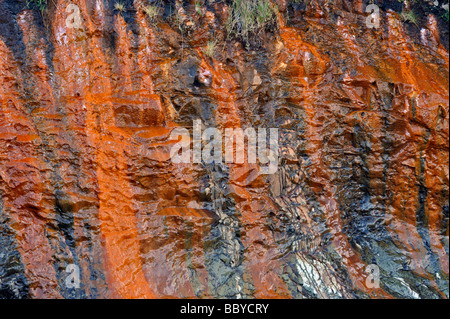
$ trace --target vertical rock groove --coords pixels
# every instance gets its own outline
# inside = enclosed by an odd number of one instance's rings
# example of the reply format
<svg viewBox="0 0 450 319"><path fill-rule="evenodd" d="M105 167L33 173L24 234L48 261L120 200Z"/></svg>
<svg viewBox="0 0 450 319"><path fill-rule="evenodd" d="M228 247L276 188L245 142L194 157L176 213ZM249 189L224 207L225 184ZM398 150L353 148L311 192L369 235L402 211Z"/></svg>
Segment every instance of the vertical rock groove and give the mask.
<svg viewBox="0 0 450 319"><path fill-rule="evenodd" d="M406 20L401 4L375 0L381 11L380 28L367 28L365 8L370 1L269 1L275 19L248 38L227 33L231 1L162 1L126 0L122 11L113 0L51 0L42 12L20 0L0 0L0 298L448 298L449 75L448 29L438 8L421 3L411 7L421 15L414 23ZM195 120L201 120L201 130L211 127L219 129L277 128L279 133L279 166L275 174L262 175L264 163L173 163L170 149L179 142L170 136L176 128L185 128L193 135ZM80 268L80 288L67 286L68 265ZM380 287L369 287L367 268L375 264L380 271ZM71 28L69 4L79 9L80 26ZM158 5L158 16L151 16L150 5Z"/></svg>

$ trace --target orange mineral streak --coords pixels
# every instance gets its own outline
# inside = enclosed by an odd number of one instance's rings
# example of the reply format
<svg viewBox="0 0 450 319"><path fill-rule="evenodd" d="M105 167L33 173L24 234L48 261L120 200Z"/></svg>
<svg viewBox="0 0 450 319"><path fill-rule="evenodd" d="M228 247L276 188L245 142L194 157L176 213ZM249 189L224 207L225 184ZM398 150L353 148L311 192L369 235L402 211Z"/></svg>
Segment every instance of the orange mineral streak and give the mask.
<svg viewBox="0 0 450 319"><path fill-rule="evenodd" d="M80 96L82 107L86 109L86 132L90 139L89 144L96 149L97 174L99 193L99 216L106 254L107 264L107 278L110 286L114 291L117 297L130 299L135 298L151 298L155 297L145 277L142 266L136 221L136 209L133 205L129 181L126 176L127 162L124 154L130 144L131 136L116 128L113 116L112 105L117 95L121 96L131 90L129 72L130 61L124 55L130 47L130 40L125 28L124 19L118 15L115 19L115 27L121 47L125 52L119 50L116 67L123 77L122 90L114 92L109 81L112 74L101 47L101 38L97 37L81 38L77 36L85 32L94 33L102 26L103 8L99 3L95 8L98 21L90 21L85 1L74 1L80 8L84 20L83 31L66 28L65 23L66 15L64 9L70 2L64 1L57 8L53 22L53 29L57 39L54 62L56 71L61 77L65 96Z"/></svg>
<svg viewBox="0 0 450 319"><path fill-rule="evenodd" d="M198 208L182 207L191 205L196 206L196 198L191 189L182 191L176 189L185 184L195 187L199 187L195 179L194 166L190 165L172 165L172 173L175 178L169 187L166 185L161 188L154 184L155 190L158 195L157 203L151 204L144 203L138 204L141 248L145 262L144 271L147 279L155 285L154 292L161 298L185 298L201 294L203 298L209 296L208 274L204 267L205 263L204 250L197 247L202 247L202 239L210 229L210 225L216 217L213 212ZM137 63L141 76L141 98L145 99L154 95L147 96L148 92L153 94L152 76L155 68L155 63L158 58L151 50L156 44L153 32L146 22L144 14L138 10L136 18L142 35L137 58ZM169 140L168 136L176 125L170 122L166 109L162 110L165 117L164 124L168 127L148 128L138 133L140 137L151 138L158 134L164 141L149 144L150 149L155 149L150 157L165 163L171 162L170 149L177 141ZM158 243L154 243L159 240L170 248L175 241L179 245L178 249L184 252L179 256L175 255L169 251L159 251ZM176 238L161 236L165 229L175 227L183 229ZM159 232L151 231L145 228L149 224L156 225ZM143 159L149 156L147 150L141 152ZM176 224L180 219L184 222L181 226ZM167 60L162 58L158 62L163 64ZM163 174L161 171L161 180L165 183ZM191 263L195 266L194 276ZM195 293L199 288L202 293ZM158 228L162 223L164 224L163 228Z"/></svg>
<svg viewBox="0 0 450 319"><path fill-rule="evenodd" d="M33 109L33 120L42 140L52 146L57 157L63 159L69 157L66 150L55 145L71 146L79 152L87 153L83 145L79 143L84 140L83 135L85 128L84 120L74 119L70 109L65 114L58 108L49 78L50 71L48 67L45 53L48 48L44 40L37 37L38 33L33 31L33 16L31 11L26 11L18 18L18 23L21 28L29 64L30 62L35 70L33 75L35 84L33 88L35 92L35 99L39 101L39 106ZM56 190L52 189L52 193L58 192L66 195L59 198L58 205L69 207L73 210L74 239L77 243L76 252L84 257L90 254L89 242L85 240L84 227L84 221L94 203L98 199L93 195L81 196L76 185L80 184L86 187L90 182L88 177L87 183L82 179L76 177L80 174L65 162L58 164L52 163L50 180L56 180ZM64 252L69 258L70 263L78 262L85 273L89 273L89 265L85 259L76 260L72 252L68 247L64 247ZM64 241L60 233L50 228L48 232L59 241ZM57 176L63 177L67 183L61 183ZM53 207L58 204L53 199L49 202ZM53 218L57 217L58 212L52 209ZM89 176L89 172L82 168L82 172ZM73 123L69 123L68 119L72 119ZM78 134L81 138L73 137ZM55 240L51 244L55 245Z"/></svg>
<svg viewBox="0 0 450 319"><path fill-rule="evenodd" d="M154 205L138 202L137 212L140 229L141 250L145 253L154 243L147 245L148 232L144 227L150 223L158 223L162 221L169 227L173 220L182 219L184 231L175 239L170 237L163 243L170 244L178 242L185 258L171 258L173 254L169 251L161 252L156 251L157 255L150 250L147 253L150 260L145 262L144 270L147 280L155 285L154 292L159 298L191 297L195 295L200 286L202 297L209 297L208 274L204 266L206 264L203 249L198 249L202 244L203 237L210 229L210 225L216 217L213 212L199 208L183 207L183 205L195 205L197 199L192 190L198 188L193 165L173 165L172 173L177 180L172 181L177 184L173 189L166 186L156 191L159 196L158 203ZM144 100L155 98L152 76L155 71L157 57L152 50L157 44L152 30L147 23L144 14L139 8L138 2L134 2L137 10L136 19L141 35L136 62L140 77L140 87L139 96ZM150 158L166 163L171 162L170 149L177 141L169 140L169 135L176 124L170 122L167 110L162 108L160 110L164 118L158 127L148 127L138 133L139 137L148 138L159 136L163 141L149 144L150 149L152 149ZM193 188L182 192L175 188L180 188L181 184L187 184ZM148 151L140 149L137 153L144 159L148 156ZM177 285L175 289L171 289L167 282L172 282ZM192 267L189 263L195 265L195 275L192 275ZM153 233L151 234L161 238L161 233ZM163 59L158 63L163 63L167 60ZM162 175L159 179L165 179Z"/></svg>
<svg viewBox="0 0 450 319"><path fill-rule="evenodd" d="M350 50L354 57L357 67L359 76L358 80L362 80L368 83L373 81L372 75L376 75L376 73L380 71L374 69L373 67L362 66L361 58L359 54L360 50L356 41L356 36L352 34L342 20L339 19L337 31L341 34L343 40L346 45ZM362 275L366 266L357 260L356 256L352 258L356 269L358 269L356 273L355 278L362 278L358 280L358 288L366 286L359 284L364 282ZM351 92L355 92L352 96L352 101L357 100L361 101L360 105L365 106L366 101L360 99L358 93L352 88L349 86L346 88ZM372 125L368 125L368 127L381 127L380 119L377 119L374 117ZM344 237L336 236L335 242L344 239ZM334 202L331 206L335 209L337 208L337 203ZM402 79L392 79L393 82L404 80ZM371 150L376 150L375 145ZM380 149L381 145L377 145L378 149ZM349 84L351 84L351 80L348 80ZM399 235L402 236L402 230ZM366 121L368 119L363 119ZM355 113L359 114L360 112ZM338 218L338 215L335 216ZM403 226L403 222L401 225ZM346 249L350 249L349 247Z"/></svg>
<svg viewBox="0 0 450 319"><path fill-rule="evenodd" d="M332 180L327 165L323 160L325 154L323 150L322 139L323 133L320 125L315 125L315 121L323 117L320 110L318 110L312 102L314 98L318 94L317 83L320 82L320 74L324 67L329 62L328 58L321 55L313 45L304 42L296 29L281 26L280 35L289 57L287 68L288 72L291 72L292 79L292 83L297 83L304 88L303 96L301 97L302 105L306 113L306 121L309 123L306 135L308 142L307 153L312 162L310 175L315 176L315 180L321 180L325 186L324 191L326 195L319 198L319 202L323 205L327 214L327 223L330 229L334 239L333 243L334 247L341 256L351 279L356 288L369 294L370 296L380 298L388 298L391 296L381 289L370 290L365 285L366 275L365 270L367 266L352 248L347 237L344 233L338 205L335 199L336 195L335 187L328 182ZM312 68L313 72L314 78L308 78L308 74ZM322 189L318 188L314 191L318 192ZM312 67L308 65L312 63Z"/></svg>
<svg viewBox="0 0 450 319"><path fill-rule="evenodd" d="M396 16L392 13L389 17L389 48L392 56L400 57L391 64L396 70L395 75L401 78L393 79L411 85L414 89L405 91L405 102L399 105L408 107L414 120L420 123L424 123L427 127L437 127L443 119L439 119L438 112L444 106L448 118L448 80L437 70L432 70L420 61L416 55L410 40L405 36L405 32ZM403 166L406 170L402 169L398 174L399 178L407 181L399 185L411 185L420 183L420 175L425 174L425 183L429 189L430 195L425 204L425 212L429 230L432 251L439 257L442 270L445 274L449 273L448 257L441 242L439 232L442 215L442 210L438 208L437 202L440 198L436 195L441 191L440 186L444 183L448 183L448 173L445 172L445 168L448 164L448 153L439 152L439 148L444 147L448 149L448 145L436 146L435 130L431 130L431 135L428 139L429 133L413 124L408 126L408 136L415 148L411 150L411 154L419 154L417 158L411 158L411 164ZM399 225L398 234L403 243L407 245L407 251L414 256L414 271L433 281L431 275L425 272L425 261L428 253L423 240L417 231L416 212L419 206L417 199L419 189L405 189L397 193L398 207L402 207L403 212L399 210L393 213L398 222L405 221ZM425 173L420 169L422 158L426 163ZM441 56L446 62L448 70L448 53ZM444 118L443 122L448 135L448 125ZM434 182L436 177L442 177L441 183ZM425 99L427 92L436 92ZM436 152L443 154L439 158L435 156ZM405 158L401 162L405 163L409 160ZM443 50L437 50L442 54ZM434 282L436 289L438 285ZM442 296L446 295L441 291Z"/></svg>
<svg viewBox="0 0 450 319"><path fill-rule="evenodd" d="M326 217L326 227L332 239L329 248L340 256L354 288L375 298L392 298L386 290L366 288L366 263L350 243L339 198L347 185L337 183L331 166L329 141L325 140L335 128L351 131L356 127L363 127L370 149L365 156L368 186L373 197L385 198L384 226L398 251L415 274L427 279L445 299L445 294L438 287L439 275L428 273L430 254L438 257L437 268L448 278L449 262L443 241L448 240L449 230L443 230L443 202L449 182L448 136L449 132L448 53L439 40L436 20L431 15L418 43L410 39L397 13L386 12L382 28L367 31L367 45L359 38L356 14L344 11L335 24L324 20L325 13L315 1L303 18L309 26L303 30L287 26L282 13L278 15L280 30L264 39L263 58L258 60L258 71L248 62L255 58L236 41L228 41L215 56L230 54L230 64L206 56L200 48L210 39L210 29L230 12L224 3L214 6L223 10L216 18L213 12L195 13L193 0L188 14L193 15L195 30L186 39L172 26L162 22L156 29L140 7L142 1L135 0L132 25L127 23L128 13L108 12L102 0L61 0L49 6L47 39L42 35L32 10L23 10L16 18L25 52L14 52L0 39L0 189L4 214L16 235L17 246L33 298L64 298L64 276L56 272L67 263L77 262L82 266L84 291L103 298L213 298L214 274L208 273L206 255L211 249L208 237L220 215L208 209L200 189L205 189L204 169L198 164L171 164L170 149L176 142L169 138L185 99L198 98L215 108L214 120L218 129L244 128L249 122L249 95L273 91L264 87L267 81L284 81L292 87L281 88L290 97L278 99L297 108L304 125L302 150L311 162L305 180ZM280 211L269 190L270 179L258 175L259 164L228 164L230 189L239 215L243 247L243 281L253 287L255 298L291 298L290 289L280 275L288 262L265 219L269 212ZM64 244L63 231L57 228L58 206L69 207L73 215L74 251ZM206 82L193 88L171 90L174 74L194 71L207 78ZM73 3L81 9L82 29L68 28L66 7ZM383 92L382 86L392 86L395 93L389 110L380 108L375 92ZM91 268L106 276L106 282L89 289ZM322 96L329 87L331 93L344 96L339 102ZM358 0L355 7L361 19L364 3ZM382 144L394 135L393 148ZM25 61L17 62L13 54L23 54ZM317 41L311 39L309 28L317 32ZM305 213L306 223L312 229L313 220ZM88 263L92 254L96 255L94 266ZM253 83L248 73L260 78ZM193 70L180 70L186 63ZM340 102L345 106L334 114ZM86 234L87 227L96 235ZM332 39L333 44L320 42Z"/></svg>
<svg viewBox="0 0 450 319"><path fill-rule="evenodd" d="M246 161L243 165L228 164L230 171L230 188L236 193L237 209L243 214L240 218L244 229L244 245L246 249L245 267L251 281L255 288L255 297L262 299L270 298L274 299L290 297L287 287L275 270L282 266L280 261L276 259L277 249L275 244L268 228L264 226L265 222L262 217L270 208L275 209L271 199L265 194L266 190L261 188L264 184L263 177L259 176L259 164L251 164ZM199 49L199 54L202 59L201 70L210 72L213 80L210 95L217 104L215 120L217 125L221 130L243 128L239 114L239 104L236 93L238 85L232 75L232 71L215 59L207 59ZM247 144L245 145L247 155Z"/></svg>
<svg viewBox="0 0 450 319"><path fill-rule="evenodd" d="M37 298L60 298L57 288L56 272L51 263L53 252L46 238L47 229L46 222L52 213L48 195L47 185L39 172L46 168L46 164L40 157L36 146L40 141L39 135L34 125L29 119L28 115L15 89L15 80L21 75L13 73L17 66L4 42L0 39L0 170L1 190L3 194L4 210L12 220L12 226L16 234L18 246L25 269L25 273L30 280L30 296Z"/></svg>
<svg viewBox="0 0 450 319"><path fill-rule="evenodd" d="M407 36L396 14L388 13L389 38L385 56L377 56L378 66L369 66L361 61L362 51L350 30L340 18L337 23L337 31L349 52L353 57L357 76L352 78L346 73L344 80L345 87L354 107L363 110L354 112L348 116L372 129L373 138L372 152L381 152L382 146L375 137L380 135L378 128L383 126L381 119L376 112L372 112L366 107L370 102L371 83L380 77L392 83L397 83L400 92L404 91L404 101L395 101L393 110L401 119L407 111L416 121L429 127L443 125L448 133L448 124L437 114L444 109L444 117L448 119L448 78L442 70L431 69L432 64L425 64L418 55L420 51ZM427 252L423 240L417 230L416 214L418 207L419 188L410 185L418 185L421 172L421 157L408 159L408 154L418 154L426 160L425 181L431 195L427 199L425 206L431 242L431 249L439 257L443 273L448 275L448 258L440 239L439 231L442 218L442 209L439 204L442 185L448 184L448 171L444 169L448 164L448 155L439 150L447 148L449 143L438 139L433 128L429 139L427 132L409 120L405 121L407 130L395 132L409 145L399 154L394 154L392 163L403 163L407 165L389 168L397 173L391 174L387 183L397 188L393 192L394 202L389 205L393 220L387 224L392 233L392 237L413 261L413 270L433 281L430 275L424 271ZM328 220L334 236L337 249L343 257L353 281L360 290L368 292L363 285L365 265L353 251L342 231L342 222L339 217L338 204L334 199L336 191L333 186L325 182L328 197L322 197L322 202L328 209ZM312 124L321 114L308 101L314 94L314 84L308 84L305 80L306 73L305 64L299 66L295 59L302 54L299 50L312 52L309 45L302 45L302 40L292 29L281 28L281 36L288 51L293 60L287 67L293 82L306 87L300 100ZM320 136L324 136L316 125L309 125L308 134L309 147L308 152L314 164L314 174L324 181L332 180L322 160L323 147ZM382 171L377 157L368 158L369 165L373 165L370 172L373 177L379 176ZM448 68L448 54L440 45L436 50L440 53ZM378 291L371 296L389 296L382 292ZM381 30L374 32L377 37L382 38ZM376 185L372 185L374 191L378 191ZM439 183L435 180L439 175ZM320 60L320 55L314 55Z"/></svg>

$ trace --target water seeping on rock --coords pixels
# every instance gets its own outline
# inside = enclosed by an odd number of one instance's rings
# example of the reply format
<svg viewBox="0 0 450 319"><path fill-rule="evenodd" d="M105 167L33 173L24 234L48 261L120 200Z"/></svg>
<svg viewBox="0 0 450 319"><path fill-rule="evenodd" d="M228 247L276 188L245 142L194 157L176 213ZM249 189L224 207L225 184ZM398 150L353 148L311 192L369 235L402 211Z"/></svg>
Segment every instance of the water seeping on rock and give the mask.
<svg viewBox="0 0 450 319"><path fill-rule="evenodd" d="M284 0L54 0L48 1L0 0L0 299L57 298L75 299L134 298L324 299L395 298L449 299L449 50L448 1ZM245 162L226 161L226 140L210 138L227 130L243 131ZM176 145L189 161L173 162L173 149ZM267 146L267 151L252 147L252 139ZM173 132L179 128L188 135L173 139ZM201 123L201 133L196 136L195 123Z"/></svg>

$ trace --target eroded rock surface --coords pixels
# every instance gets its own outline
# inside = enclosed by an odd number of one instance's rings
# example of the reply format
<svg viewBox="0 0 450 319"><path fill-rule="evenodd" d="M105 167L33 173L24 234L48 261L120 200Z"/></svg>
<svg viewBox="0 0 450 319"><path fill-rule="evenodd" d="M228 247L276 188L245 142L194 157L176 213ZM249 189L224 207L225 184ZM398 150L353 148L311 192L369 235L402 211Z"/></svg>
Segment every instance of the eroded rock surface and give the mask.
<svg viewBox="0 0 450 319"><path fill-rule="evenodd" d="M19 0L0 0L0 298L391 298L449 298L448 286L449 84L448 28L439 8L420 3L416 25L401 18L402 4L395 1L375 1L381 8L380 29L366 27L368 1L274 1L278 6L277 28L258 34L251 43L227 37L226 26L230 1L203 1L199 10L193 1L163 1L159 18L151 19L143 8L145 0L124 1L126 12L117 11L112 0L51 0L43 14ZM279 169L274 175L259 175L260 166L247 164L174 164L170 158L172 129L191 126L199 118L206 128L279 128ZM66 7L72 3L80 8L81 28L68 28ZM81 288L68 288L66 266L73 264L80 268ZM380 269L380 287L367 285L369 264ZM217 43L212 55L205 52L211 38ZM169 16L178 11L179 20Z"/></svg>

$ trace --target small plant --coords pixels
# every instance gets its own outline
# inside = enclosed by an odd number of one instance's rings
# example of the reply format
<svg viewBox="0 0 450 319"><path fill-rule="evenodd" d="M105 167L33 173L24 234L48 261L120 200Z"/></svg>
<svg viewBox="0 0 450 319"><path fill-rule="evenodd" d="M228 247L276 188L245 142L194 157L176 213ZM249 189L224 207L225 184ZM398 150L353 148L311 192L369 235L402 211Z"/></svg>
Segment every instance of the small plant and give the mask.
<svg viewBox="0 0 450 319"><path fill-rule="evenodd" d="M233 0L230 8L230 12L227 24L227 31L229 36L242 39L248 44L256 39L250 39L259 34L265 30L272 29L277 27L277 20L278 8L269 0Z"/></svg>
<svg viewBox="0 0 450 319"><path fill-rule="evenodd" d="M152 5L148 5L143 7L143 11L144 11L151 21L155 21L160 14L160 9L158 6Z"/></svg>
<svg viewBox="0 0 450 319"><path fill-rule="evenodd" d="M413 23L413 24L417 26L418 22L418 19L416 15L413 10L407 11L403 10L401 14L401 19L405 22Z"/></svg>
<svg viewBox="0 0 450 319"><path fill-rule="evenodd" d="M183 34L185 30L184 31L183 23L183 19L180 11L176 11L173 16L173 20L182 34Z"/></svg>
<svg viewBox="0 0 450 319"><path fill-rule="evenodd" d="M123 3L117 2L114 5L114 9L120 13L122 13L126 11L125 5Z"/></svg>
<svg viewBox="0 0 450 319"><path fill-rule="evenodd" d="M195 2L195 10L199 16L202 16L203 15L200 2L201 1L197 0Z"/></svg>
<svg viewBox="0 0 450 319"><path fill-rule="evenodd" d="M216 41L214 40L209 40L204 50L205 55L211 58L214 56L217 45Z"/></svg>
<svg viewBox="0 0 450 319"><path fill-rule="evenodd" d="M276 13L274 9L269 1L257 1L256 10L256 17L258 24L258 25L263 26L274 18L274 14Z"/></svg>
<svg viewBox="0 0 450 319"><path fill-rule="evenodd" d="M29 9L33 6L37 8L41 13L42 14L43 14L47 6L47 0L27 0L27 6Z"/></svg>

